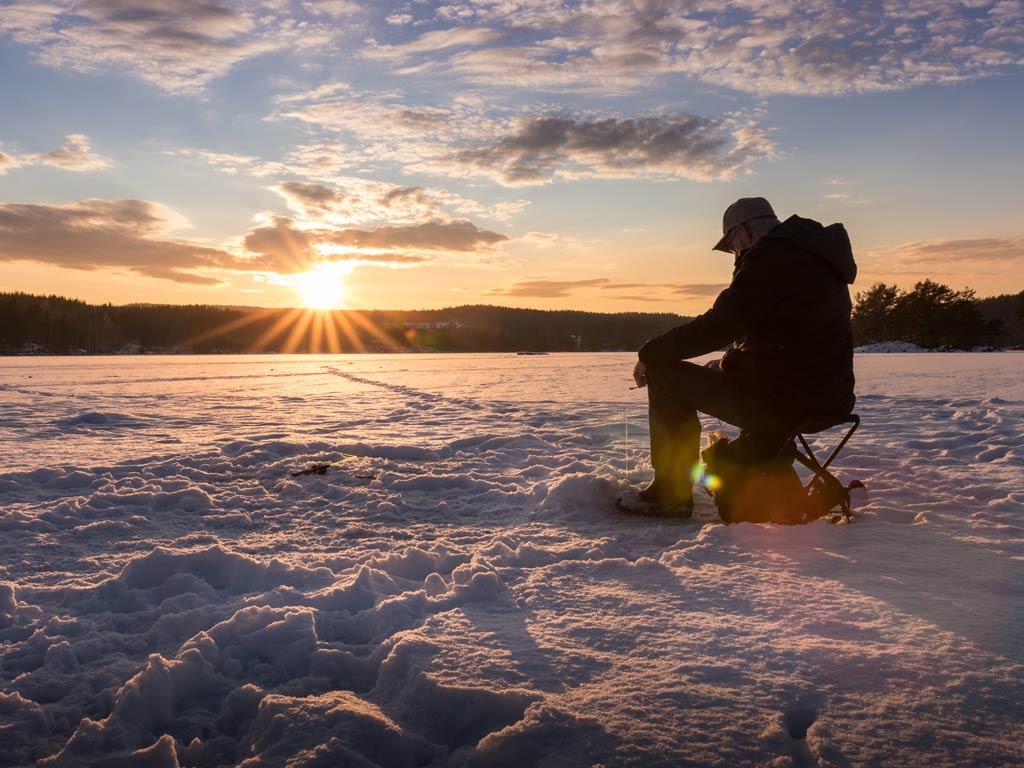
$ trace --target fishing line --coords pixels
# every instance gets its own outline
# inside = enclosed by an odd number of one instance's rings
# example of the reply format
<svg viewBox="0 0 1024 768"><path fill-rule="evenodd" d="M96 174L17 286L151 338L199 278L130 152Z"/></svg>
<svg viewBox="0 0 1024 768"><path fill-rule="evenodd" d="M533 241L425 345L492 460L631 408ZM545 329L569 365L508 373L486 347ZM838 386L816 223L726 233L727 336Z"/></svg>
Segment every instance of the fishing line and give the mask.
<svg viewBox="0 0 1024 768"><path fill-rule="evenodd" d="M624 462L626 473L626 478L628 481L630 474L630 468L629 429L629 419L628 410L624 411L625 417L625 449Z"/></svg>

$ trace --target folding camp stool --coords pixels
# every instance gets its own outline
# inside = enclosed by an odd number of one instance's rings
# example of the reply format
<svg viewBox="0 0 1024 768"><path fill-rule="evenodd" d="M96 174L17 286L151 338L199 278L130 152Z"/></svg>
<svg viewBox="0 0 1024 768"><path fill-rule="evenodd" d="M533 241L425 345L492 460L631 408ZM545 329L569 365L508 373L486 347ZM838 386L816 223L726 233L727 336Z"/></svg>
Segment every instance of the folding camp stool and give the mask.
<svg viewBox="0 0 1024 768"><path fill-rule="evenodd" d="M811 478L803 485L808 496L817 494L821 496L826 506L824 510L826 514L838 506L842 516L841 520L848 522L852 521L850 491L856 488L863 488L863 484L857 479L844 486L828 469L846 445L860 424L860 417L855 413L836 419L809 419L804 421L789 438L780 451L780 456L789 448L792 452L792 457L813 473ZM850 425L841 439L824 462L819 462L804 435L820 433L842 425ZM797 444L797 440L802 449Z"/></svg>

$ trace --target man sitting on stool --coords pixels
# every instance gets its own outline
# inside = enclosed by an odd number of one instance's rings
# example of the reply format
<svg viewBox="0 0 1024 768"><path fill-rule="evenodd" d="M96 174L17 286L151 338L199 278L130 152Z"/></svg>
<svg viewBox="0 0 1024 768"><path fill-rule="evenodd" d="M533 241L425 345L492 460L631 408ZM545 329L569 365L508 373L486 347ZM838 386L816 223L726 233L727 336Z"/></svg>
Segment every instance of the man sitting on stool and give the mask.
<svg viewBox="0 0 1024 768"><path fill-rule="evenodd" d="M851 413L855 400L850 285L857 273L847 232L841 223L828 226L794 215L781 223L766 198L741 198L725 210L722 237L713 249L735 254L732 283L720 293L711 309L696 318L644 343L632 374L638 387L648 387L651 454L655 478L638 496L666 514L689 515L692 510L692 468L697 464L701 430L698 410L749 432L767 460L773 457L790 434L807 418L841 416ZM732 343L722 360L703 366L684 361L719 350Z"/></svg>

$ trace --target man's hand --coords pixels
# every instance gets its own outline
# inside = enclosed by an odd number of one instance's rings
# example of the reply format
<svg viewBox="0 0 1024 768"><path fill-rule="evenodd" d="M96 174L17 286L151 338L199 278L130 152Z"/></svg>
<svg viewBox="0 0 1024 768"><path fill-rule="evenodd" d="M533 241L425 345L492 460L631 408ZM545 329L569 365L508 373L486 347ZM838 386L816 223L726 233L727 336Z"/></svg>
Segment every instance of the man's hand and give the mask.
<svg viewBox="0 0 1024 768"><path fill-rule="evenodd" d="M632 373L635 383L638 388L642 388L647 385L646 372L646 365L641 361L637 361Z"/></svg>

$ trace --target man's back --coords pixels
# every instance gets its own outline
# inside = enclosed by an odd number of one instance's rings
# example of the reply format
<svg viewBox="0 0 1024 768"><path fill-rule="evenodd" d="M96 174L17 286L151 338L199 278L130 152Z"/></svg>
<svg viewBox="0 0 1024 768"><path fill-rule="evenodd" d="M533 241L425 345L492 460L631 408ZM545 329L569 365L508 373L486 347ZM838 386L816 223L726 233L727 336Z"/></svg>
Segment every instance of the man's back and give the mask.
<svg viewBox="0 0 1024 768"><path fill-rule="evenodd" d="M840 223L825 227L811 220L792 216L773 230L737 261L733 284L757 286L757 298L745 308L747 333L736 341L738 350L751 354L754 387L762 400L769 402L781 400L802 416L850 412L854 402L853 342L850 318L851 306L848 284L853 282L857 271L847 233Z"/></svg>

